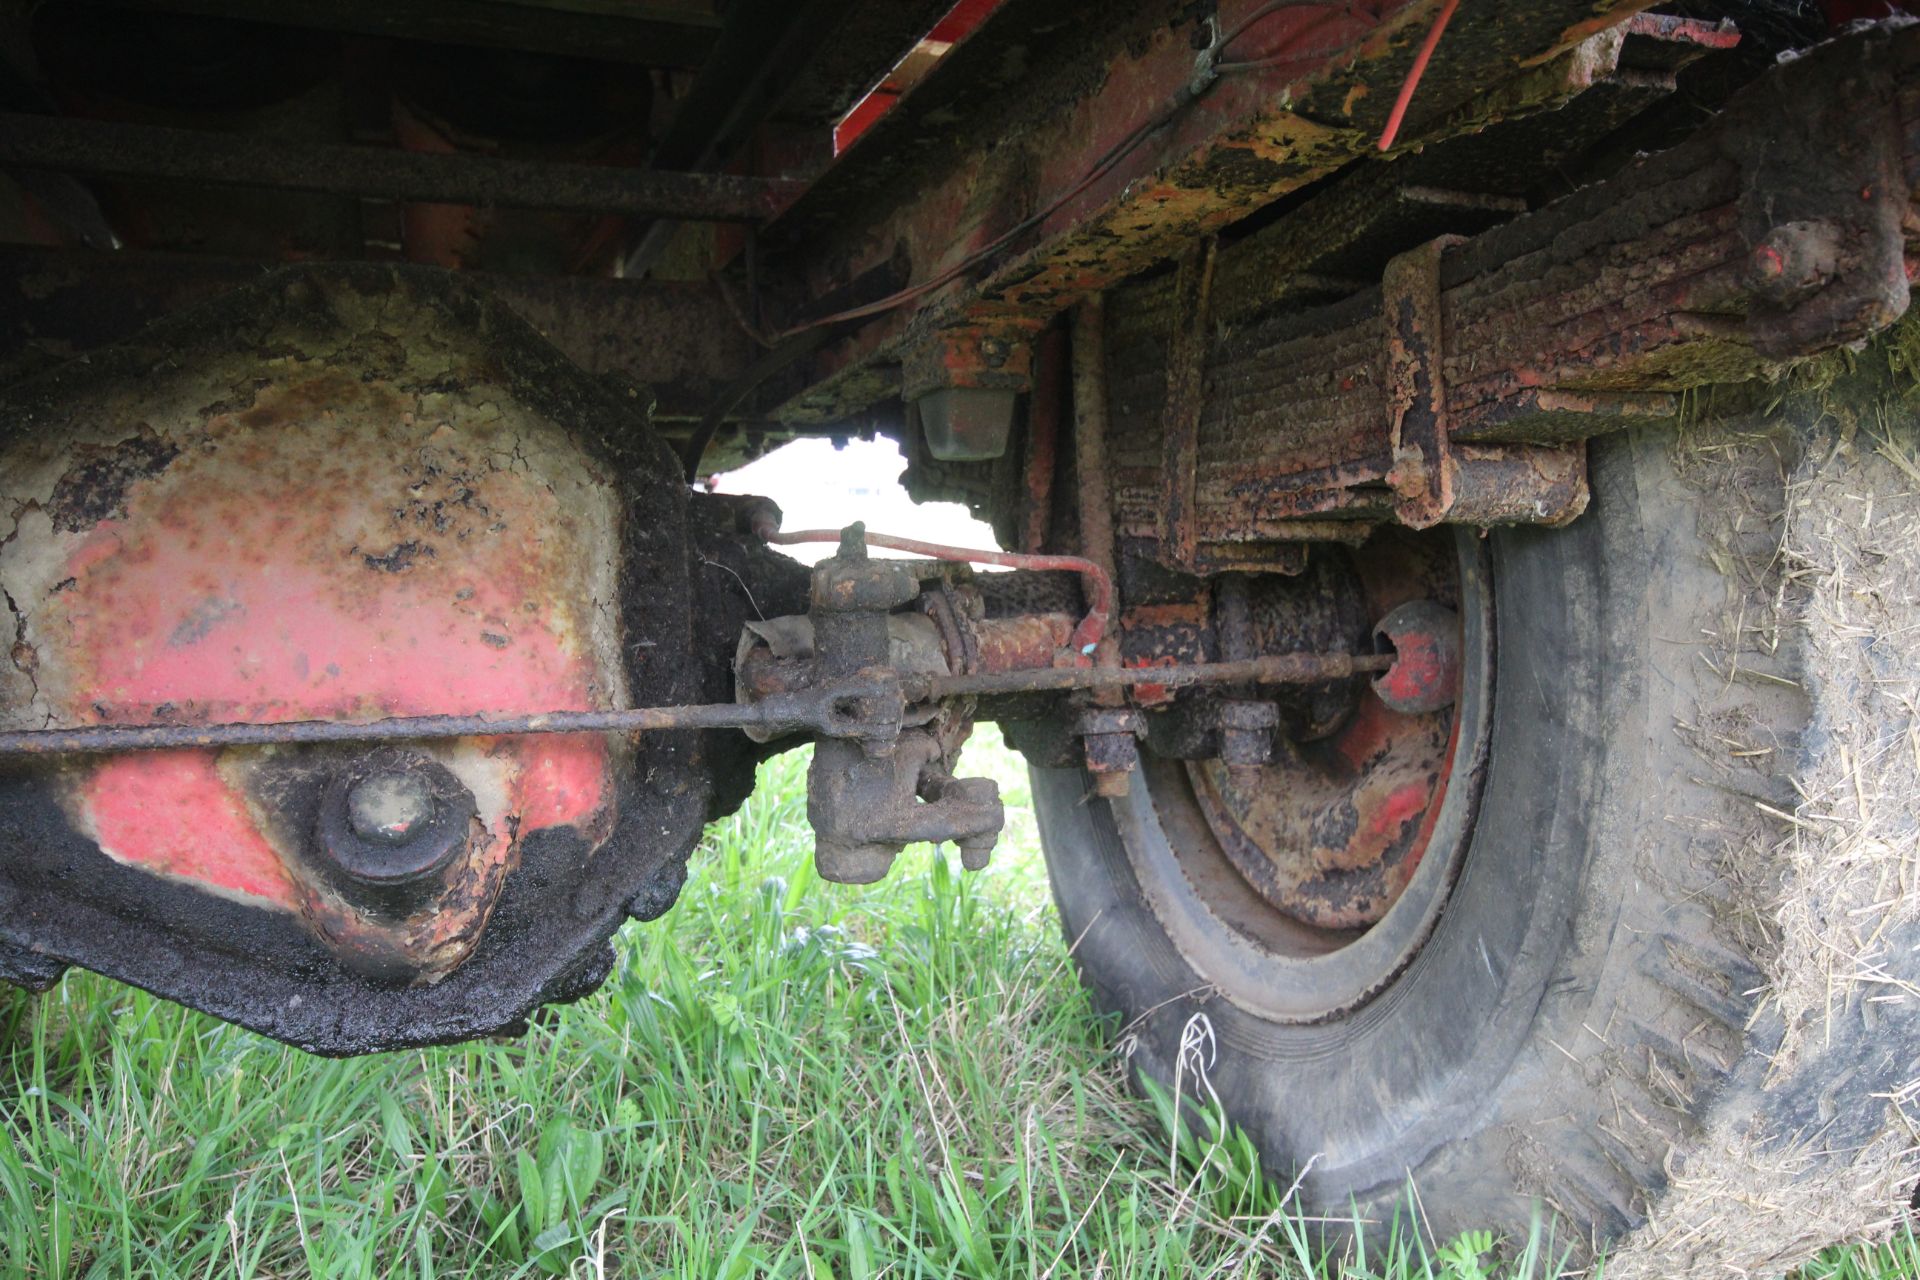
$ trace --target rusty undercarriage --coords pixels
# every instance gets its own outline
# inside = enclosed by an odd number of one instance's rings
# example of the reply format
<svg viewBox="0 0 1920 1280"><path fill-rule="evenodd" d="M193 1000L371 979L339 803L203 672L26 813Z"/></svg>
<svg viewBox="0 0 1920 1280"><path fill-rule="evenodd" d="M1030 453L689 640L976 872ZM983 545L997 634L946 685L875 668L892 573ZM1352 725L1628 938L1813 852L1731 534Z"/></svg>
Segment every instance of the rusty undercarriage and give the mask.
<svg viewBox="0 0 1920 1280"><path fill-rule="evenodd" d="M1920 26L1879 4L1421 1L1060 4L1053 0L651 0L624 6L333 0L292 10L246 0L27 0L0 8L9 99L0 117L0 570L11 649L0 671L0 978L41 990L83 965L326 1055L496 1034L604 979L614 929L671 907L704 824L740 805L767 755L810 743L809 808L823 877L877 880L908 843L952 841L968 869L985 867L1005 815L993 782L964 776L961 746L988 719L1034 764L1056 895L1095 993L1147 1029L1139 1069L1168 1075L1194 1017L1242 1020L1230 1106L1273 1166L1314 1169L1306 1194L1336 1206L1495 1141L1512 1187L1462 1191L1440 1220L1512 1219L1513 1196L1545 1195L1595 1243L1643 1228L1717 1092L1622 1106L1673 1115L1653 1145L1580 1121L1563 1159L1510 1136L1563 1107L1527 1045L1560 1048L1590 1096L1700 1077L1695 1045L1715 1036L1714 1088L1745 1078L1766 958L1679 927L1657 961L1626 959L1613 844L1673 851L1644 824L1615 842L1607 814L1688 812L1655 748L1602 749L1620 724L1694 727L1688 706L1598 709L1684 681L1630 654L1704 586L1660 584L1725 552L1678 547L1674 513L1733 510L1724 496L1654 514L1661 492L1700 473L1660 459L1720 394L1764 424L1797 388L1847 385L1867 344L1900 333L1920 228ZM897 440L916 499L964 501L993 526L999 549L929 546L875 530L786 530L773 503L711 493L702 480L807 435ZM1548 1028L1568 990L1646 1017L1635 1052L1561 1047ZM1272 1098L1323 1086L1307 1063L1336 1045L1364 1071L1305 1122ZM1658 870L1672 921L1708 890ZM811 574L777 548L837 542ZM1810 458L1816 421L1775 453Z"/></svg>

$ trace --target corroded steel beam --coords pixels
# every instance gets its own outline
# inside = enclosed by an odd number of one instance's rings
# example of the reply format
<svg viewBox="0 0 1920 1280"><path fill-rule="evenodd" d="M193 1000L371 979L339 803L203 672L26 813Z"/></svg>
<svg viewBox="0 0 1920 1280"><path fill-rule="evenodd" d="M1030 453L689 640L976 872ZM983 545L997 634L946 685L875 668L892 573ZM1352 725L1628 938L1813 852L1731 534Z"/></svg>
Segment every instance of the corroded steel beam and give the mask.
<svg viewBox="0 0 1920 1280"><path fill-rule="evenodd" d="M799 183L779 179L516 160L483 155L424 153L362 146L284 141L253 135L3 112L0 116L0 165L99 177L161 179L385 199L758 224L770 217L800 192Z"/></svg>
<svg viewBox="0 0 1920 1280"><path fill-rule="evenodd" d="M474 273L460 274L506 304L588 373L613 375L653 395L653 422L666 428L698 418L756 352L717 289L705 283ZM147 253L100 253L9 245L0 249L0 385L134 334L146 324L258 281L265 267L260 263L212 256ZM406 269L421 277L448 274L439 268L420 266Z"/></svg>
<svg viewBox="0 0 1920 1280"><path fill-rule="evenodd" d="M1585 506L1584 439L1633 422L1673 417L1687 388L1760 376L1780 363L1862 341L1906 312L1913 192L1920 187L1920 28L1882 27L1832 42L1768 73L1689 141L1469 241L1440 240L1395 261L1387 283L1318 309L1284 308L1213 333L1205 364L1207 395L1198 426L1196 527L1185 536L1223 543L1322 537L1327 517L1366 522L1556 523ZM1112 463L1122 537L1156 542L1164 522L1162 472L1170 399L1166 349L1181 325L1173 281L1161 278L1116 291L1111 307ZM1427 434L1408 451L1408 408L1418 409ZM1221 279L1238 278L1237 245L1220 252Z"/></svg>
<svg viewBox="0 0 1920 1280"><path fill-rule="evenodd" d="M817 296L882 262L911 263L911 305L881 312L819 356L819 383L778 409L782 420L808 422L841 417L897 390L889 365L945 328L996 326L1016 334L1096 291L1181 252L1188 244L1373 149L1393 97L1440 8L1438 0L1386 3L1376 22L1339 7L1292 6L1263 14L1260 0L1226 0L1215 25L1176 17L1154 0L1101 7L1098 30L1050 0L1014 0L957 49L770 228L775 279L798 297ZM1423 80L1401 143L1406 146L1566 100L1586 86L1619 38L1600 35L1645 7L1642 0L1557 2L1523 6L1468 5L1456 16ZM1234 33L1209 61L1195 47Z"/></svg>
<svg viewBox="0 0 1920 1280"><path fill-rule="evenodd" d="M108 0L122 9L185 13L335 32L669 67L697 65L710 53L722 21L709 0L630 0L617 6L589 6L538 0L461 0L456 5L429 0L305 0L293 5L280 0Z"/></svg>

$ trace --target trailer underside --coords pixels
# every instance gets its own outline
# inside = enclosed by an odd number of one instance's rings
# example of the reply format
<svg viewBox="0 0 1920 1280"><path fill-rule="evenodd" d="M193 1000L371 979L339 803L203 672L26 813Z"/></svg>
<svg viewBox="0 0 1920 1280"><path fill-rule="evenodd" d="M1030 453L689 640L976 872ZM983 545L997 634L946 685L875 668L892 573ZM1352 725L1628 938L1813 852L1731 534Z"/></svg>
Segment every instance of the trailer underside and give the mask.
<svg viewBox="0 0 1920 1280"><path fill-rule="evenodd" d="M1102 998L1132 1017L1151 984L1114 967L1161 944L1264 1037L1373 1026L1443 954L1512 805L1533 806L1513 849L1561 841L1573 782L1517 783L1515 710L1538 693L1539 758L1567 762L1623 724L1582 689L1679 684L1624 657L1692 587L1648 586L1695 551L1621 552L1661 525L1649 458L1736 406L1764 431L1790 396L1847 382L1871 342L1902 375L1920 172L1920 25L1838 4L1650 5L1643 0L1126 3L645 0L642 4L97 0L0 8L0 520L11 661L0 669L0 978L44 989L70 964L101 971L319 1053L346 1054L489 1035L600 983L613 929L671 907L704 824L740 805L768 754L810 743L809 813L827 879L876 880L905 844L946 840L984 867L1004 817L994 784L959 773L972 724L993 719L1039 771L1063 771L1048 844L1063 914L1103 898L1153 940L1081 961ZM903 545L918 561L870 558L911 531L786 530L773 503L713 494L708 478L805 436L893 438L915 499L963 501L992 526L998 549ZM1584 929L1545 885L1512 918L1556 942L1474 926L1496 988ZM1567 1212L1600 1240L1645 1223L1647 1157L1631 1141ZM1738 1078L1762 984L1721 972L1686 998L1729 1036L1715 1080ZM1614 579L1632 573L1650 599L1610 647L1539 674L1566 636L1527 632L1528 615L1611 636ZM1313 1154L1251 1094L1243 1104L1273 1165ZM1321 1175L1330 1198L1392 1181L1383 1154ZM1421 1161L1452 1151L1435 1108L1396 1130ZM1778 487L1827 428L1815 419L1781 435ZM824 538L838 550L809 574L776 548ZM1698 1072L1686 1035L1660 1041L1661 1071ZM1471 1078L1467 1058L1405 1085Z"/></svg>

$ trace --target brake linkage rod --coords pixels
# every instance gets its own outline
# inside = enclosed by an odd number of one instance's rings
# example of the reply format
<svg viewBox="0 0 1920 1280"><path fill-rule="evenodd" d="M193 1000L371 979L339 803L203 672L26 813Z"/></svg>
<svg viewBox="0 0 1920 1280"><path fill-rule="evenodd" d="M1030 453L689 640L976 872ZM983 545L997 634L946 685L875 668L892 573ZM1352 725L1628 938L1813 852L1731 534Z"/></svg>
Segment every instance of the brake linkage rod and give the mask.
<svg viewBox="0 0 1920 1280"><path fill-rule="evenodd" d="M358 744L476 737L595 732L633 733L750 728L780 732L848 727L847 716L836 708L841 700L871 697L877 688L874 677L856 679L747 703L698 704L604 710L561 710L515 715L420 715L361 721L324 720L195 724L117 724L0 732L0 757L39 757L155 750L322 744ZM907 677L899 689L910 703L953 697L1154 686L1172 688L1216 683L1311 684L1387 670L1395 659L1389 655L1308 652L1215 663L1109 669L1070 667L964 675Z"/></svg>

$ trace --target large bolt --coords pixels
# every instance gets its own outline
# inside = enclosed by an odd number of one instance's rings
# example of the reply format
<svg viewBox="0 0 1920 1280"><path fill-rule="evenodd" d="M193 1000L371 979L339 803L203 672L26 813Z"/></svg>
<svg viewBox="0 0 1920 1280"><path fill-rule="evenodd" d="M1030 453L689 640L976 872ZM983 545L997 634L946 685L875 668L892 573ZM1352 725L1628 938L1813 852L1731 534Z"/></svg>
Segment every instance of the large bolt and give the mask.
<svg viewBox="0 0 1920 1280"><path fill-rule="evenodd" d="M437 809L432 787L424 776L416 772L386 772L364 778L351 786L346 797L349 824L356 835L370 844L394 847L406 844L431 822Z"/></svg>
<svg viewBox="0 0 1920 1280"><path fill-rule="evenodd" d="M337 892L363 910L391 917L407 916L431 905L447 883L449 870L468 849L477 808L473 796L447 768L417 752L384 748L354 760L336 774L320 798L314 841L315 865Z"/></svg>
<svg viewBox="0 0 1920 1280"><path fill-rule="evenodd" d="M1227 766L1257 766L1270 763L1276 733L1280 723L1279 707L1274 702L1229 698L1221 701L1218 707L1220 757Z"/></svg>
<svg viewBox="0 0 1920 1280"><path fill-rule="evenodd" d="M1778 306L1791 305L1825 286L1838 272L1840 264L1839 233L1832 224L1817 219L1787 222L1772 228L1750 253L1746 277L1747 286L1768 302Z"/></svg>

